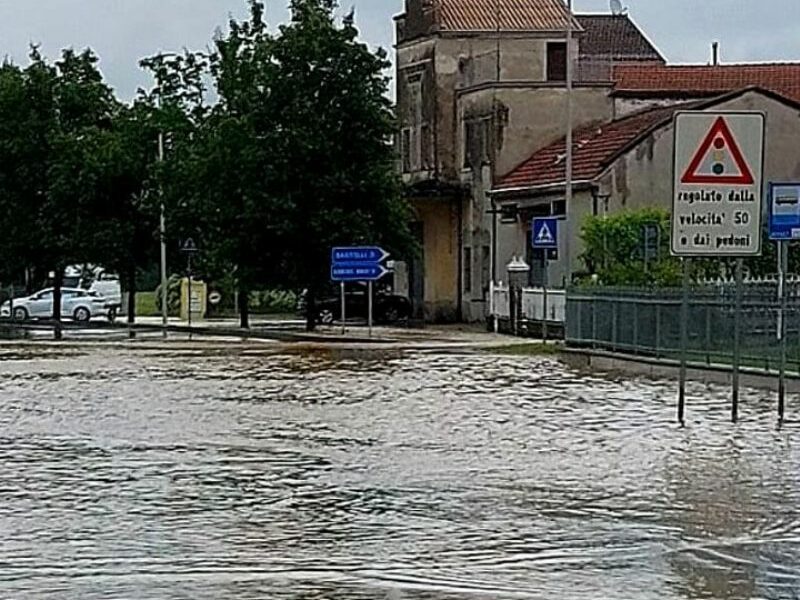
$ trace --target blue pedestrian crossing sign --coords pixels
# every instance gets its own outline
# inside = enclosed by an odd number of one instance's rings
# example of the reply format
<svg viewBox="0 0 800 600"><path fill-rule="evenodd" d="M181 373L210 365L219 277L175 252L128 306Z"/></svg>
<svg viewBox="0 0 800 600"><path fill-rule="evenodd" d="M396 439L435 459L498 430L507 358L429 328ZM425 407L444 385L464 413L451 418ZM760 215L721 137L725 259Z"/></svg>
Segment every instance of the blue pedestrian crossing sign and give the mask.
<svg viewBox="0 0 800 600"><path fill-rule="evenodd" d="M558 225L559 219L555 218L537 218L533 220L532 231L532 245L534 249L558 249Z"/></svg>

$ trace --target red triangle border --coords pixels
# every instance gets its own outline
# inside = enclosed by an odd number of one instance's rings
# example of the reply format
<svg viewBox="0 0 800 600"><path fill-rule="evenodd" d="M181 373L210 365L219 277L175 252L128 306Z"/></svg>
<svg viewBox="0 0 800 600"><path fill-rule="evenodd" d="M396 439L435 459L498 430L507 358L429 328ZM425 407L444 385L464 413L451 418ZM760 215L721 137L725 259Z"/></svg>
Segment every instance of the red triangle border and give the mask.
<svg viewBox="0 0 800 600"><path fill-rule="evenodd" d="M681 183L686 184L754 185L755 179L724 117L720 116L715 122L698 150L695 154L689 166L681 179ZM701 175L696 172L719 134L724 139L739 170L741 175Z"/></svg>

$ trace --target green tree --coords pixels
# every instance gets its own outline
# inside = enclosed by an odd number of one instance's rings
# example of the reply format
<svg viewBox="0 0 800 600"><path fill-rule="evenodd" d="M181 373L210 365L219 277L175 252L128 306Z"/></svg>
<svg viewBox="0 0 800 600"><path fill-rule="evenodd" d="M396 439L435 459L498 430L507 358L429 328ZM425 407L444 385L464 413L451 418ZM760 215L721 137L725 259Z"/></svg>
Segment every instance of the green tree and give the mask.
<svg viewBox="0 0 800 600"><path fill-rule="evenodd" d="M297 285L307 290L308 328L314 328L315 300L328 276L331 246L359 243L381 243L398 258L412 253L408 208L395 173L395 157L391 141L395 128L385 72L390 65L383 50L373 52L360 40L352 17L346 18L341 26L336 23L334 13L337 3L332 0L293 0L291 22L281 28L274 41L272 55L278 68L278 76L271 91L270 98L281 134L276 152L278 180L275 189L281 203L291 211L287 263L288 271Z"/></svg>
<svg viewBox="0 0 800 600"><path fill-rule="evenodd" d="M681 281L681 263L670 255L670 214L658 209L645 209L640 211L627 211L609 217L599 216L589 217L582 228L582 237L585 248L582 258L589 273L596 276L600 283L611 286L668 286L679 285ZM657 226L659 233L659 246L657 259L646 264L644 258L644 230L645 226Z"/></svg>
<svg viewBox="0 0 800 600"><path fill-rule="evenodd" d="M627 211L607 217L595 216L588 218L582 229L582 237L585 247L582 258L589 274L596 277L600 284L612 286L645 286L672 287L682 285L682 268L680 259L672 256L670 248L671 230L671 216L669 212L658 209L643 209L638 211ZM692 278L697 281L734 278L736 259L693 258L691 262ZM765 228L763 235L764 242L761 256L749 258L744 261L745 271L749 276L758 277L775 274L777 270L777 253L775 244L768 240L768 233ZM646 264L644 258L644 227L655 224L659 229L660 243L657 259ZM800 253L790 253L790 272L800 272Z"/></svg>

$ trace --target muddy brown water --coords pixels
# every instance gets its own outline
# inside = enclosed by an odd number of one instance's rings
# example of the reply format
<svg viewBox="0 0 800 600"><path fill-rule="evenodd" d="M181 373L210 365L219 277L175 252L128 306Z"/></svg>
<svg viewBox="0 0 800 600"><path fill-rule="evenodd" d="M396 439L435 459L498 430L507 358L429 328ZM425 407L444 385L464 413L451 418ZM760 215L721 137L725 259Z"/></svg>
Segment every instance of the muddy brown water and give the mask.
<svg viewBox="0 0 800 600"><path fill-rule="evenodd" d="M89 348L80 351L0 351L0 598L175 599L441 600L526 598L613 599L800 598L800 425L792 421L779 432L774 425L774 398L765 392L747 391L738 427L728 423L728 389L691 386L688 429L673 426L675 383L608 379L580 374L553 360L472 354L292 355L210 351L175 352L164 350ZM800 415L800 402L791 398L789 411Z"/></svg>

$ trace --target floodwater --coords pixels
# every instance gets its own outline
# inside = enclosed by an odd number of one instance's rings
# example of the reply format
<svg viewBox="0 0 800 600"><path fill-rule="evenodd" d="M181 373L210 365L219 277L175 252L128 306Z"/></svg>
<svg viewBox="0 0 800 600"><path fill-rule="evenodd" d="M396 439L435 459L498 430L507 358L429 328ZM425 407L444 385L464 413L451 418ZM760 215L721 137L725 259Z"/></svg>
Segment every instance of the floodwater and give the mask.
<svg viewBox="0 0 800 600"><path fill-rule="evenodd" d="M800 597L800 425L792 423L776 431L770 394L746 392L740 426L728 423L727 389L701 386L690 388L689 427L683 431L673 425L675 384L585 377L550 359L518 358L475 354L277 355L260 352L87 347L76 350L18 350L0 348L0 599L160 599L442 600L527 598L544 599L791 599ZM790 411L800 412L800 404L792 399Z"/></svg>

